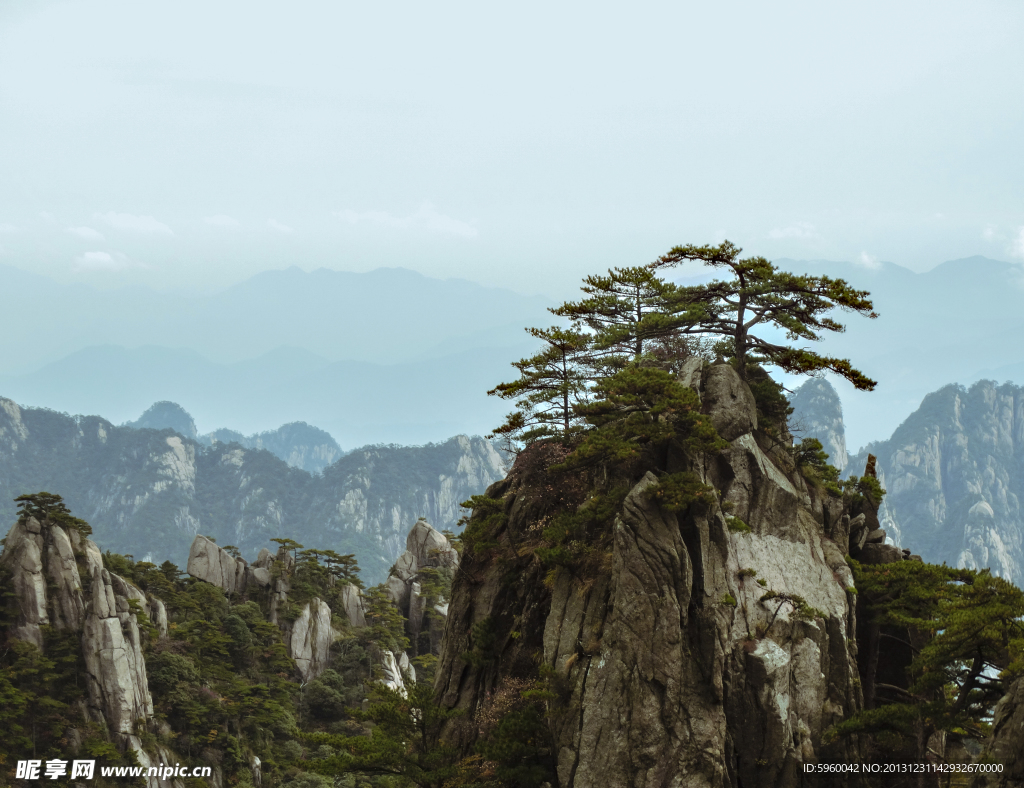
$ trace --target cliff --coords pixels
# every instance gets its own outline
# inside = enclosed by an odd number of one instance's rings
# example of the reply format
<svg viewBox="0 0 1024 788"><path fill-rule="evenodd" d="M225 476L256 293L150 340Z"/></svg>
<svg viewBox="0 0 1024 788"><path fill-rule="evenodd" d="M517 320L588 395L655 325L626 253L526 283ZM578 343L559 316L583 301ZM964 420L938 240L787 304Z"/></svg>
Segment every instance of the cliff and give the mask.
<svg viewBox="0 0 1024 788"><path fill-rule="evenodd" d="M988 568L1017 585L1024 580L1024 524L1021 508L1024 485L1024 388L982 380L968 389L953 384L928 395L917 410L906 419L889 440L872 444L851 460L851 468L862 467L868 452L877 455L877 475L887 493L881 516L883 524L897 543L910 544L928 561L975 569Z"/></svg>
<svg viewBox="0 0 1024 788"><path fill-rule="evenodd" d="M783 446L758 430L755 399L728 364L706 368L699 384L706 412L730 446L716 456L693 456L678 448L646 455L633 466L567 473L553 469L567 453L558 443L536 444L520 455L508 477L487 489L492 503L475 510L455 583L435 687L444 706L466 711L447 733L467 754L485 733L481 720L515 687L544 685L548 690L547 763L558 786L792 786L800 783L803 765L828 760L856 762L858 754L851 742L825 743L824 731L862 708L853 577L843 557L850 551L850 529L861 544L868 518L853 494L836 495L804 477ZM693 472L717 493L675 512L653 495L660 479L682 471ZM580 535L575 562L553 565L544 527L584 516L590 529ZM903 560L896 549L878 561Z"/></svg>
<svg viewBox="0 0 1024 788"><path fill-rule="evenodd" d="M422 516L441 528L457 529L461 502L502 476L502 459L487 440L459 436L442 444L417 447L368 447L346 454L316 477L290 466L267 451L218 442L209 447L172 431L118 427L99 417L72 417L46 410L21 408L10 400L0 400L0 517L16 515L10 500L23 490L58 489L69 506L92 524L97 543L157 563L167 559L183 564L195 535L202 532L251 556L283 535L344 553L355 553L369 582L380 582L403 551L407 525Z"/></svg>
<svg viewBox="0 0 1024 788"><path fill-rule="evenodd" d="M167 635L167 616L163 602L148 595L123 578L105 569L98 546L75 529L64 527L48 519L24 517L8 532L0 560L0 569L14 596L14 624L6 634L16 640L27 641L45 653L47 632L52 631L77 641L84 664L85 692L78 705L77 727L73 725L64 734L69 742L81 741L84 730L91 724L98 725L120 751L131 751L141 766L171 761L171 753L159 744L145 749L139 734L154 720L154 710L143 653L140 616L155 624L162 638ZM182 781L148 777L149 787L179 785Z"/></svg>

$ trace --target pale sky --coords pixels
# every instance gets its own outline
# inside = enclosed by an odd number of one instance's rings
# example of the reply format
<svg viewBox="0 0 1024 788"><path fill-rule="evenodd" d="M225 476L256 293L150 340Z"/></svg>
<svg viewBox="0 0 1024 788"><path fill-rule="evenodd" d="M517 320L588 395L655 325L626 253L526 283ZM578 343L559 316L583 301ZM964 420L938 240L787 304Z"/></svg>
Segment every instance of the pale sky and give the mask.
<svg viewBox="0 0 1024 788"><path fill-rule="evenodd" d="M580 277L611 266L643 264L677 243L735 241L752 253L801 259L888 260L918 271L971 254L1024 261L1024 1L823 3L381 3L212 1L139 2L2 0L0 15L0 262L63 280L210 291L267 269L293 266L360 271L390 265L560 298L571 297Z"/></svg>

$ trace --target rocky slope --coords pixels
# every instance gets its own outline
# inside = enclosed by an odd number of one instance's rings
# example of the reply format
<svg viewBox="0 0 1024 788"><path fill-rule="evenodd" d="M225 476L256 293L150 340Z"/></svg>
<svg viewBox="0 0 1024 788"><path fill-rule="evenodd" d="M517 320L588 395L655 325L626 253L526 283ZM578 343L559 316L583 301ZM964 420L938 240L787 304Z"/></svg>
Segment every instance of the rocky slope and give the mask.
<svg viewBox="0 0 1024 788"><path fill-rule="evenodd" d="M488 441L460 436L441 444L416 447L369 447L348 453L316 477L290 466L267 451L220 443L207 447L172 431L116 427L100 417L73 417L41 409L21 408L10 400L0 399L0 517L14 518L14 496L43 489L62 495L69 506L92 524L98 544L159 563L167 559L183 565L194 536L200 532L252 555L276 537L287 537L344 553L355 553L369 583L385 579L389 566L402 554L407 524L425 516L440 529L457 528L460 503L503 475L501 458Z"/></svg>
<svg viewBox="0 0 1024 788"><path fill-rule="evenodd" d="M198 592L192 600L205 599L217 613L176 608L167 573L158 584L171 606L107 568L98 547L73 522L47 517L22 516L6 537L0 560L0 581L8 592L0 603L0 641L5 647L0 683L8 702L30 688L22 662L12 669L7 658L18 650L15 641L30 643L38 657L60 660L59 645L69 643L73 661L64 660L54 672L72 686L81 680L84 691L63 716L50 722L50 738L59 741L63 758L100 753L100 765L136 760L142 766L179 762L211 766L213 788L238 783L240 762L243 785L259 786L264 778L262 762L273 767L271 740L294 737L293 720L270 737L233 738L206 719L196 725L172 711L192 693L217 698L210 683L185 689L182 680L200 682L194 646L220 648L212 664L220 681L235 657L232 636L211 637L225 621L249 651L268 655L282 646L289 660L275 664L277 690L293 681L295 699L301 704L303 686L321 695L303 710L312 715L326 702L316 679L352 685L356 703L367 694L370 675L404 694L416 679L415 652L378 646L380 635L367 627L380 611L368 605L358 586L298 563L284 545L274 554L263 548L252 565L198 535L190 550L188 573L201 582L186 587L217 586L224 594ZM430 584L441 569L455 570L459 557L445 536L420 519L407 536L407 547L390 585L412 616L405 626L414 644L420 631L428 633L419 654L436 654L447 611L448 584ZM366 645L372 666L342 665L334 664L355 644ZM274 704L260 708L243 685L233 687L254 715L282 709ZM146 586L160 570L107 555L107 559L147 576ZM184 781L147 778L149 788L182 788ZM248 656L247 678L257 678L256 698L268 692ZM275 750L301 762L302 746ZM12 765L8 760L0 771L1 782ZM259 628L265 614L269 630ZM175 741L188 747L174 752ZM250 631L239 611L254 625ZM56 685L48 690L56 703ZM258 631L263 639L257 644L252 639Z"/></svg>
<svg viewBox="0 0 1024 788"><path fill-rule="evenodd" d="M861 467L868 452L877 455L878 478L888 493L880 517L897 543L911 544L927 561L971 568L989 568L1018 585L1024 580L1024 518L1020 509L1024 491L1024 388L982 380L968 389L954 384L928 395L917 410L896 431L889 440L872 444L851 460L851 468Z"/></svg>
<svg viewBox="0 0 1024 788"><path fill-rule="evenodd" d="M815 438L821 442L824 450L829 456L829 462L842 472L849 463L843 418L842 404L838 395L826 378L811 378L793 392L789 399L793 411L789 421L789 427L796 439Z"/></svg>
<svg viewBox="0 0 1024 788"><path fill-rule="evenodd" d="M304 680L315 678L330 665L330 645L340 636L332 622L332 615L342 615L351 629L365 628L367 612L364 598L357 585L347 584L340 587L340 606L334 610L318 597L302 601L296 618L288 619L282 613L291 600L291 577L295 570L295 558L284 545L274 555L264 548L251 565L242 558L234 556L203 536L196 536L191 548L186 572L193 577L219 587L228 594L244 595L258 593L258 589L268 589L270 596L269 620L281 627L288 651ZM435 529L422 518L411 527L406 539L406 549L392 568L386 583L387 595L403 617L410 646L409 651L378 655L390 684L404 685L403 672L410 672L414 681L416 676L409 660L421 654L438 654L447 617L450 583L459 565L458 554L445 535ZM436 581L432 589L423 588L431 580Z"/></svg>
<svg viewBox="0 0 1024 788"><path fill-rule="evenodd" d="M673 449L665 456L650 455L629 470L557 475L550 467L565 456L556 444L538 444L522 454L508 477L487 490L493 503L474 512L461 568L456 577L435 688L445 706L467 712L447 732L467 754L483 734L482 723L511 688L544 684L555 697L547 705L550 762L559 786L789 786L801 784L803 764L831 760L855 762L859 755L850 741L826 745L823 731L862 708L857 658L857 615L852 575L843 557L851 551L870 563L905 560L899 549L879 544L874 507L828 493L801 476L786 451L758 432L753 396L728 365L706 368L700 387L705 409L731 447L707 461ZM581 562L560 566L545 562L543 528L567 512L582 513L621 483L628 490L599 532L587 532ZM720 492L721 503L696 503L677 513L661 506L650 493L663 474L691 470Z"/></svg>

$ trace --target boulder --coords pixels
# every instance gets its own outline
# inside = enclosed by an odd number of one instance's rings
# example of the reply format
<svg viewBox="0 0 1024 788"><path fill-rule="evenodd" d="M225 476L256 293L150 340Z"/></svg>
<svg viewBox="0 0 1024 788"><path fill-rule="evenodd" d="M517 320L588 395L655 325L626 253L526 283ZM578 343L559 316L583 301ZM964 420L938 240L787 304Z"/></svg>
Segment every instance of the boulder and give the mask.
<svg viewBox="0 0 1024 788"><path fill-rule="evenodd" d="M445 536L421 519L416 522L407 537L406 551L414 556L417 567L421 568L429 566L442 567L453 567L458 565L458 555Z"/></svg>
<svg viewBox="0 0 1024 788"><path fill-rule="evenodd" d="M886 533L884 529L879 528L872 531L865 536L865 544L880 544L885 543L886 537Z"/></svg>
<svg viewBox="0 0 1024 788"><path fill-rule="evenodd" d="M240 558L236 558L216 545L213 541L202 535L196 535L191 546L186 571L192 576L221 588L228 594L244 591L248 575L248 564Z"/></svg>
<svg viewBox="0 0 1024 788"><path fill-rule="evenodd" d="M708 370L704 384L703 410L710 418L717 431L726 440L731 441L757 429L756 403L750 389L741 379L733 367L726 363L712 365Z"/></svg>

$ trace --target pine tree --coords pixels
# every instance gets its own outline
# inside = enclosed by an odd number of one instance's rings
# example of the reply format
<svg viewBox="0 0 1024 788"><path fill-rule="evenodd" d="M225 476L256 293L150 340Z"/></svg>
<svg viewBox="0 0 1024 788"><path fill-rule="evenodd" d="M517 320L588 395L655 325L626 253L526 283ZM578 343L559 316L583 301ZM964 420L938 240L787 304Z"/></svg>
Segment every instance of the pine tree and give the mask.
<svg viewBox="0 0 1024 788"><path fill-rule="evenodd" d="M371 704L366 712L359 713L356 717L374 724L370 735L346 736L315 734L303 737L312 744L327 745L339 753L333 757L309 762L308 767L315 772L328 775L341 775L354 772L363 774L400 776L421 788L443 788L447 781L457 774L457 750L441 738L441 732L448 721L461 715L461 710L445 708L434 699L432 686L413 682L404 693L376 682L371 689Z"/></svg>
<svg viewBox="0 0 1024 788"><path fill-rule="evenodd" d="M854 290L844 280L821 276L797 275L782 271L764 257L740 258L741 249L727 241L718 246L677 246L650 265L653 270L695 261L726 272L730 278L724 281L716 280L706 285L686 288L684 299L704 309L688 331L730 338L740 375L746 376L749 361L772 364L788 372L805 374L827 369L846 378L858 389L872 390L876 383L854 368L848 360L824 356L809 350L769 341L760 332L767 328L782 329L789 340L820 340L822 332L843 332L844 326L828 315L836 308L873 318L877 317L867 291Z"/></svg>
<svg viewBox="0 0 1024 788"><path fill-rule="evenodd" d="M657 340L689 332L699 320L706 319L709 302L693 301L686 290L660 278L648 267L611 268L606 276L596 275L587 277L580 289L590 297L577 302L568 302L552 310L554 314L568 318L575 324L584 324L592 330L594 356L614 368L620 368L628 360L639 361Z"/></svg>
<svg viewBox="0 0 1024 788"><path fill-rule="evenodd" d="M869 734L880 749L906 753L923 763L931 734L940 730L975 739L985 736L987 719L1013 679L1024 671L1024 592L986 570L981 572L909 561L863 567L854 561L853 566L861 609L866 613L863 693L866 708L832 729L830 737ZM911 654L905 680L897 684L877 680L882 654L893 652L893 646Z"/></svg>
<svg viewBox="0 0 1024 788"><path fill-rule="evenodd" d="M514 450L518 444L528 444L540 438L559 436L566 440L576 429L581 420L574 410L576 406L586 401L590 380L589 359L590 337L576 328L567 329L552 327L548 329L526 329L531 336L545 342L545 348L536 355L512 364L521 373L518 379L509 383L501 383L487 393L505 399L517 399L516 409L489 437L499 436L505 439L507 449Z"/></svg>

